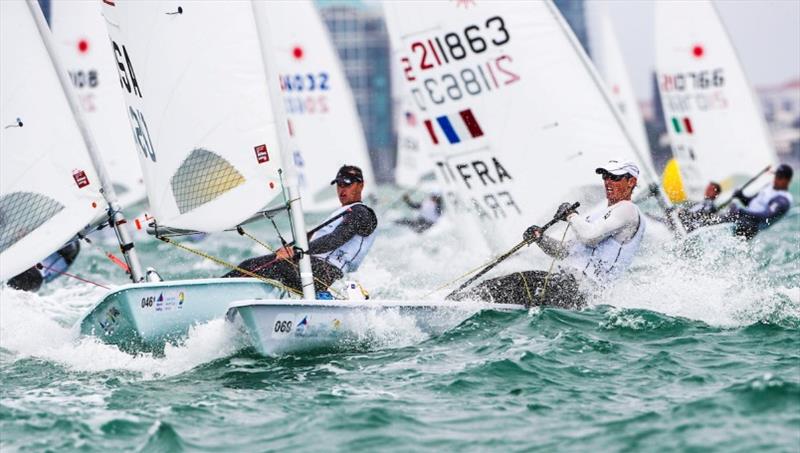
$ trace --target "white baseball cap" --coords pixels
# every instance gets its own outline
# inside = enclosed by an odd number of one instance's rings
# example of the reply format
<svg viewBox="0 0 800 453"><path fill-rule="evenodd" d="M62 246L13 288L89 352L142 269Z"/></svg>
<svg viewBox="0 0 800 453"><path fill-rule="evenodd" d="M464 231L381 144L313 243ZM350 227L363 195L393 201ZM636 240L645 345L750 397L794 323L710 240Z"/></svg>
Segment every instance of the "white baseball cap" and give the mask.
<svg viewBox="0 0 800 453"><path fill-rule="evenodd" d="M639 174L639 168L633 161L613 160L609 160L608 162L596 168L595 172L598 174L608 173L619 176L628 174L634 177L638 178Z"/></svg>

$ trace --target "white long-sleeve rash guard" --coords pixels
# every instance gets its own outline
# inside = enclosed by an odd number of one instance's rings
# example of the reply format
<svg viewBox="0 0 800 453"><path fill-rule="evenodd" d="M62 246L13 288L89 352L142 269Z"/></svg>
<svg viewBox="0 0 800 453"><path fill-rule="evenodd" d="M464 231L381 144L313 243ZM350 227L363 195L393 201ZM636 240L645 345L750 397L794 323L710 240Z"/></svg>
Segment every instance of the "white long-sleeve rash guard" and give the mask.
<svg viewBox="0 0 800 453"><path fill-rule="evenodd" d="M622 245L631 239L637 232L640 220L638 210L635 204L628 200L623 200L605 208L603 212L597 213L596 211L586 216L575 214L570 215L567 220L573 229L578 240L587 246L594 247L603 240L611 236Z"/></svg>

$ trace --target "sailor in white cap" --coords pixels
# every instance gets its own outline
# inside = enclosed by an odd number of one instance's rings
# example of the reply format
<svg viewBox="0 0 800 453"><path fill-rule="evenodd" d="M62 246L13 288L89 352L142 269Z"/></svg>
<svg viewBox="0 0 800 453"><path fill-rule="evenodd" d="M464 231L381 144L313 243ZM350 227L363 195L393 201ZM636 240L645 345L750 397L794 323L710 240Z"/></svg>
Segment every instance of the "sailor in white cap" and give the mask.
<svg viewBox="0 0 800 453"><path fill-rule="evenodd" d="M602 176L608 204L582 216L574 211L571 203L563 203L553 218L566 220L574 232L575 239L563 243L559 240L544 235L541 227L534 225L527 229L523 236L526 241L537 243L545 253L561 260L559 272L552 274L538 270L519 272L483 282L468 294L458 294L455 298L475 297L502 303L522 303L532 305L552 305L570 308L578 307L584 304L587 292L606 288L629 267L641 243L645 229L645 223L639 209L630 199L637 182L640 168L634 163L629 161L611 160L596 169L596 173Z"/></svg>

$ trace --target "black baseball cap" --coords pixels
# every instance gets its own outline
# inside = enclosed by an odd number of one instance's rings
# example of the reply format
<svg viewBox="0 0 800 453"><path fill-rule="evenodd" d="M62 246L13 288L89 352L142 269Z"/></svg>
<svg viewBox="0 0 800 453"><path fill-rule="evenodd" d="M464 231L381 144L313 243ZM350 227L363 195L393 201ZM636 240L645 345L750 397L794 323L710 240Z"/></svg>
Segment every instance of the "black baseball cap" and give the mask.
<svg viewBox="0 0 800 453"><path fill-rule="evenodd" d="M780 164L782 165L779 165L775 172L775 176L791 179L793 175L793 170L789 165L785 164Z"/></svg>
<svg viewBox="0 0 800 453"><path fill-rule="evenodd" d="M364 182L363 173L359 167L351 165L343 165L338 171L334 180L331 181L331 185L335 184L338 182L342 182L346 184L351 184L357 182Z"/></svg>

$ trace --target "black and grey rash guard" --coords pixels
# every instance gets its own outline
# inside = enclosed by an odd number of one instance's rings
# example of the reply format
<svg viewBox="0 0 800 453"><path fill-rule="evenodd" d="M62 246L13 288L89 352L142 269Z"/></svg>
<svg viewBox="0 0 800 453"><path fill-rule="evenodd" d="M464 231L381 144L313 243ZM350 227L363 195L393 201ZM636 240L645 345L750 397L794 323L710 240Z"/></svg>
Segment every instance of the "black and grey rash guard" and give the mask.
<svg viewBox="0 0 800 453"><path fill-rule="evenodd" d="M328 218L333 218L345 211L343 216L327 225L314 234L309 245L309 252L312 256L325 261L344 272L352 272L356 270L370 249L375 238L375 231L377 227L377 217L372 209L362 203L359 202L343 206L332 213Z"/></svg>

